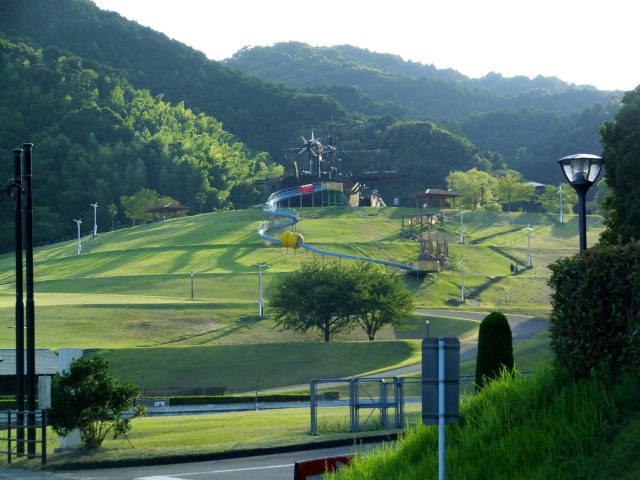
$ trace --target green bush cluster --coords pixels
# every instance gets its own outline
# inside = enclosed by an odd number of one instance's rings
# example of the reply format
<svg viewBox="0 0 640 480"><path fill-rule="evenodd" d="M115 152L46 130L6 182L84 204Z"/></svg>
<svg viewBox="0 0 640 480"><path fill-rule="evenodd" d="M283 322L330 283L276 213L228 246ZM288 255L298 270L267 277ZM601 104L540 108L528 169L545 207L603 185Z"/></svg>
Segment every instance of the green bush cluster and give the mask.
<svg viewBox="0 0 640 480"><path fill-rule="evenodd" d="M514 368L514 361L512 341L512 332L507 319L503 313L499 312L492 312L484 318L479 327L478 346L476 369L476 388L481 389L487 380L497 378L503 371L512 372Z"/></svg>
<svg viewBox="0 0 640 480"><path fill-rule="evenodd" d="M14 396L9 398L0 398L0 411L11 410L15 410L17 407L17 402Z"/></svg>
<svg viewBox="0 0 640 480"><path fill-rule="evenodd" d="M461 420L459 424L447 427L446 478L472 480L500 479L519 480L565 480L600 479L637 480L640 469L640 457L637 453L640 428L637 399L640 394L640 382L625 379L612 387L597 377L577 381L557 376L553 369L539 371L531 377L512 377L508 374L493 380L482 391L461 404ZM371 453L354 459L351 466L325 478L333 480L385 480L389 479L418 480L438 478L439 464L437 455L439 436L438 427L420 425L415 429L410 429L397 445L387 445Z"/></svg>
<svg viewBox="0 0 640 480"><path fill-rule="evenodd" d="M640 375L640 242L624 245L602 246L589 249L571 258L562 258L548 267L553 271L548 284L552 287L552 311L550 315L551 347L559 364L567 369L577 378L586 377L594 373L613 380L622 373L628 373L636 376Z"/></svg>

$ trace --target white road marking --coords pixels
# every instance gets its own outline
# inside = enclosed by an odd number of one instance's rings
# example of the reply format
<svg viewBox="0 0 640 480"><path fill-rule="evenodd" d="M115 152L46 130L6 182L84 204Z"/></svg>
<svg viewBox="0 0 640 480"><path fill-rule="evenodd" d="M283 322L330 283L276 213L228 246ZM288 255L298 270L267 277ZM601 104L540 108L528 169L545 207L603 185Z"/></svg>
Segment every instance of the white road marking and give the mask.
<svg viewBox="0 0 640 480"><path fill-rule="evenodd" d="M170 476L157 476L139 477L134 480L175 480L179 477L191 476L209 474L228 473L248 471L268 469L285 468L293 467L295 464L284 464L282 465L264 466L238 469L234 469L220 470L201 472L187 473L182 474L178 473Z"/></svg>

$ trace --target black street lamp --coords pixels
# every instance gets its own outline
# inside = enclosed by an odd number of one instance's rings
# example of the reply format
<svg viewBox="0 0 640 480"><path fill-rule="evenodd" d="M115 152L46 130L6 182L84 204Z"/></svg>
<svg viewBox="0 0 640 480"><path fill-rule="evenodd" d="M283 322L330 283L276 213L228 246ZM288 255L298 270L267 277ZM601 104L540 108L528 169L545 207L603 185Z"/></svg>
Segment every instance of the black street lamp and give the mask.
<svg viewBox="0 0 640 480"><path fill-rule="evenodd" d="M558 161L568 182L574 189L578 195L579 201L579 222L580 252L584 251L586 247L586 193L599 176L603 165L603 161L600 157L589 154L575 154L563 158Z"/></svg>

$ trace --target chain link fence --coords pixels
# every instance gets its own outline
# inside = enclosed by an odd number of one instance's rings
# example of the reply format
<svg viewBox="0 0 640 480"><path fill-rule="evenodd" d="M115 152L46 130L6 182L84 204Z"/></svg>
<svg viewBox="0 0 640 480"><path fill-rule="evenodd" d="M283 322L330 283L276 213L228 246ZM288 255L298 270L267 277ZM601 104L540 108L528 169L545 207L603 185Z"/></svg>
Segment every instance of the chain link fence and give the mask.
<svg viewBox="0 0 640 480"><path fill-rule="evenodd" d="M313 380L310 385L311 435L315 435L395 429L402 429L422 422L422 377L378 377L374 378L360 377L362 378ZM460 377L460 386L461 396L473 393L475 377L470 375Z"/></svg>

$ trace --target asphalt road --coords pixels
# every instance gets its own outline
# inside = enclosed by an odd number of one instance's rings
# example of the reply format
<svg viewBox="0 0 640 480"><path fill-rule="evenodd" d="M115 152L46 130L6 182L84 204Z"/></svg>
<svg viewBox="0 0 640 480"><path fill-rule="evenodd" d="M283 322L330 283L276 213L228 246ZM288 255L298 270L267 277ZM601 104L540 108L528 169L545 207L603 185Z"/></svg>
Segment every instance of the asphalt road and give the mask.
<svg viewBox="0 0 640 480"><path fill-rule="evenodd" d="M365 452L380 444L368 444L370 445L346 446L242 458L166 465L100 469L61 472L57 474L47 474L28 472L4 468L0 468L0 479L25 480L208 480L294 480L294 464L298 461L361 453Z"/></svg>
<svg viewBox="0 0 640 480"><path fill-rule="evenodd" d="M543 317L534 317L518 315L506 315L512 331L513 344L533 338L538 333L547 329L549 325L548 319ZM464 319L469 319L481 321L488 314L484 313L460 312L421 310L417 310L415 313L426 316L459 318ZM371 375L367 375L367 377L386 377L401 376L421 372L422 364L417 363L402 367L384 371ZM477 342L466 342L461 344L460 349L460 363L477 358Z"/></svg>

